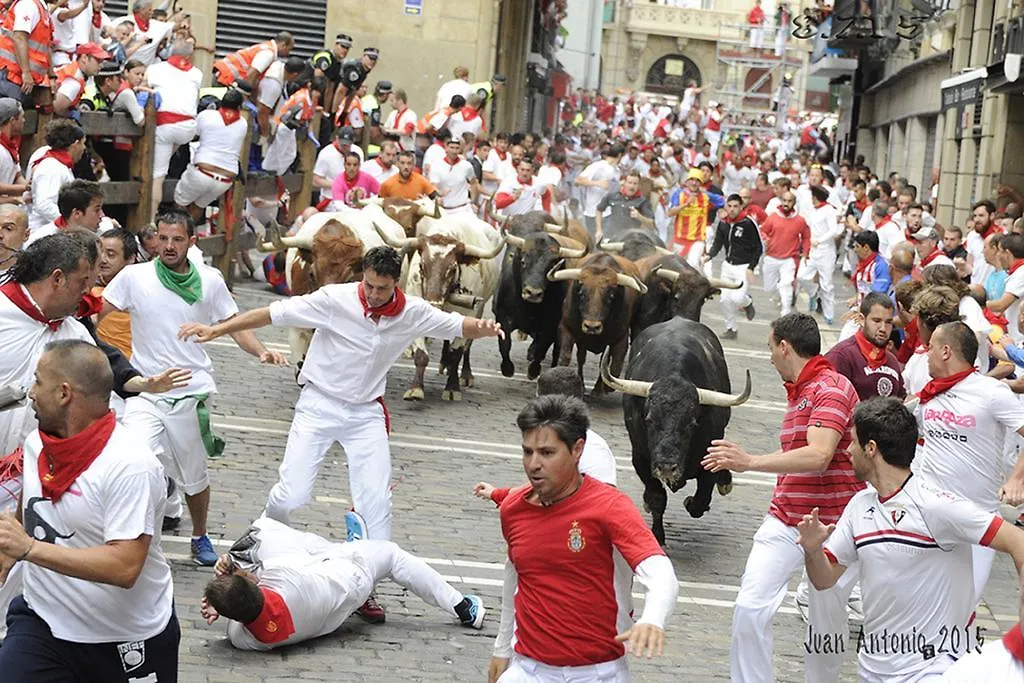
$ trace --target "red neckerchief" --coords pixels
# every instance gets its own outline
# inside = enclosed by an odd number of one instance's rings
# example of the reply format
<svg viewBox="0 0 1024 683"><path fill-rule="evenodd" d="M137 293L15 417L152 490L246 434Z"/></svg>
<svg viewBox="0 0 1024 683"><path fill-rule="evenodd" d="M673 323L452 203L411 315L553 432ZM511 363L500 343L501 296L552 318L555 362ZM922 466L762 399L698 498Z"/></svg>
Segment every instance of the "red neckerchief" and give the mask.
<svg viewBox="0 0 1024 683"><path fill-rule="evenodd" d="M8 282L0 287L0 293L2 293L20 310L30 318L49 327L50 331L56 331L60 326L64 319L50 320L46 318L36 304L30 299L22 285L16 282Z"/></svg>
<svg viewBox="0 0 1024 683"><path fill-rule="evenodd" d="M447 154L443 159L450 167L453 167L462 160L458 157L453 161L449 161Z"/></svg>
<svg viewBox="0 0 1024 683"><path fill-rule="evenodd" d="M864 335L863 330L858 330L854 336L857 345L868 366L873 370L877 369L885 364L886 358L886 349L878 347L874 344Z"/></svg>
<svg viewBox="0 0 1024 683"><path fill-rule="evenodd" d="M282 642L295 633L295 627L289 610L283 599L277 592L265 587L258 587L264 598L264 605L256 619L246 624L245 627L260 643L273 644Z"/></svg>
<svg viewBox="0 0 1024 683"><path fill-rule="evenodd" d="M997 225L993 221L986 230L986 231L979 234L983 240L988 238L989 236L993 234L1001 231Z"/></svg>
<svg viewBox="0 0 1024 683"><path fill-rule="evenodd" d="M919 341L919 333L917 323L917 319L915 316L904 328L904 336L903 343L895 354L898 361L902 364L906 364L914 353Z"/></svg>
<svg viewBox="0 0 1024 683"><path fill-rule="evenodd" d="M338 140L336 138L332 144L338 152L344 154L344 151L342 150Z"/></svg>
<svg viewBox="0 0 1024 683"><path fill-rule="evenodd" d="M187 57L179 55L172 55L165 61L174 67L182 71L187 72L191 70L193 66L191 60Z"/></svg>
<svg viewBox="0 0 1024 683"><path fill-rule="evenodd" d="M93 27L98 29L102 29L102 12L94 9L91 22Z"/></svg>
<svg viewBox="0 0 1024 683"><path fill-rule="evenodd" d="M880 227L892 221L891 215L887 214L879 222L874 224L876 232Z"/></svg>
<svg viewBox="0 0 1024 683"><path fill-rule="evenodd" d="M854 204L857 209L862 212L868 208L870 204L870 202L866 197L862 200L854 200Z"/></svg>
<svg viewBox="0 0 1024 683"><path fill-rule="evenodd" d="M74 164L69 152L66 150L54 150L51 148L41 157L34 162L31 166L34 168L45 159L50 158L54 159L66 166L69 170L73 168Z"/></svg>
<svg viewBox="0 0 1024 683"><path fill-rule="evenodd" d="M1008 332L1009 320L1001 313L997 314L986 307L982 309L985 319L991 324L1000 327L1004 333Z"/></svg>
<svg viewBox="0 0 1024 683"><path fill-rule="evenodd" d="M133 15L137 28L143 33L147 33L149 29L150 25L150 20L144 20L137 14Z"/></svg>
<svg viewBox="0 0 1024 683"><path fill-rule="evenodd" d="M1019 623L1013 626L1002 638L1003 645L1015 660L1019 662L1024 662L1024 633L1022 633L1021 624Z"/></svg>
<svg viewBox="0 0 1024 683"><path fill-rule="evenodd" d="M471 121L479 117L478 112L471 107L462 107L462 112L463 120L467 122Z"/></svg>
<svg viewBox="0 0 1024 683"><path fill-rule="evenodd" d="M627 194L626 194L624 190L620 190L620 193L624 198L629 199L634 199L640 196L641 193L639 191L636 193L631 195Z"/></svg>
<svg viewBox="0 0 1024 683"><path fill-rule="evenodd" d="M8 151L16 164L19 163L21 137L10 138L3 134L0 134L0 145Z"/></svg>
<svg viewBox="0 0 1024 683"><path fill-rule="evenodd" d="M507 150L503 152L495 147L493 150L497 155L502 162L506 159L508 153Z"/></svg>
<svg viewBox="0 0 1024 683"><path fill-rule="evenodd" d="M406 299L404 293L401 288L396 286L394 295L388 303L378 307L369 307L365 294L363 284L361 281L358 286L358 297L364 312L364 317L376 316L381 317L393 317L401 314L404 309L406 303Z"/></svg>
<svg viewBox="0 0 1024 683"><path fill-rule="evenodd" d="M1024 265L1024 259L1018 259L1012 264L1008 270L1008 273L1012 275L1017 269Z"/></svg>
<svg viewBox="0 0 1024 683"><path fill-rule="evenodd" d="M834 369L831 363L824 356L818 355L810 359L804 366L795 382L783 382L787 393L787 398L789 402L794 401L803 389L823 371Z"/></svg>
<svg viewBox="0 0 1024 683"><path fill-rule="evenodd" d="M221 117L225 126L229 126L241 119L241 110L222 107L218 107L217 110Z"/></svg>
<svg viewBox="0 0 1024 683"><path fill-rule="evenodd" d="M103 416L78 433L66 438L58 438L38 430L43 445L38 460L38 470L43 496L54 503L58 502L76 480L93 462L100 454L107 444L116 425L116 419L113 411L109 411Z"/></svg>
<svg viewBox="0 0 1024 683"><path fill-rule="evenodd" d="M856 282L860 275L868 270L868 269L875 261L878 255L878 252L872 252L872 254L868 257L860 259L853 277L853 281Z"/></svg>
<svg viewBox="0 0 1024 683"><path fill-rule="evenodd" d="M936 378L929 381L919 393L920 403L923 404L954 387L959 382L976 372L976 368L972 367L960 372L941 378Z"/></svg>
<svg viewBox="0 0 1024 683"><path fill-rule="evenodd" d="M386 166L382 163L380 155L374 159L377 162L381 169L385 170L389 170L392 166L393 165Z"/></svg>
<svg viewBox="0 0 1024 683"><path fill-rule="evenodd" d="M931 253L927 256L921 259L921 268L928 266L932 261L942 254L942 251L936 246Z"/></svg>
<svg viewBox="0 0 1024 683"><path fill-rule="evenodd" d="M59 230L65 230L69 225L67 219L62 216L58 216L58 217L54 222L55 227Z"/></svg>

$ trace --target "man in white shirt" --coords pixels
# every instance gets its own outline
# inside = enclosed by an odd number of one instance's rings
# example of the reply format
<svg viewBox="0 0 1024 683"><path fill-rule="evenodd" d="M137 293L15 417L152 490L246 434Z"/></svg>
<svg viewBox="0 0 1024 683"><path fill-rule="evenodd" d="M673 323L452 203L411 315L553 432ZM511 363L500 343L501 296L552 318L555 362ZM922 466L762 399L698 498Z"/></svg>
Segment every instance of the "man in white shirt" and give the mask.
<svg viewBox="0 0 1024 683"><path fill-rule="evenodd" d="M396 156L398 152L398 144L390 140L384 140L380 146L380 151L377 157L361 164L361 170L365 172L382 184L387 180L398 173L398 168L395 164Z"/></svg>
<svg viewBox="0 0 1024 683"><path fill-rule="evenodd" d="M104 353L84 340L65 340L48 344L36 367L31 396L39 427L25 442L21 521L10 514L0 515L0 563L4 580L14 561L23 561L23 597L15 598L7 614L8 632L0 656L4 677L26 683L53 680L53 671L61 671L66 678L82 681L174 680L177 675L177 650L181 632L174 612L171 571L160 549L160 525L165 499L163 472L152 452L127 428L118 424L108 404L113 385L113 374ZM48 467L48 476L39 476Z"/></svg>
<svg viewBox="0 0 1024 683"><path fill-rule="evenodd" d="M616 143L610 146L606 154L599 160L592 163L585 168L574 181L575 185L584 188L582 200L585 226L592 237L596 234L596 220L597 206L605 196L616 188L619 178L618 164L625 151L620 143Z"/></svg>
<svg viewBox="0 0 1024 683"><path fill-rule="evenodd" d="M397 140L400 151L412 151L415 146L415 133L418 120L415 112L408 108L408 97L404 89L396 89L393 95L392 104L393 110L386 119L383 128L383 133L392 139Z"/></svg>
<svg viewBox="0 0 1024 683"><path fill-rule="evenodd" d="M967 235L965 245L968 254L967 263L970 270L970 285L976 284L984 286L985 281L995 269L984 259L984 249L985 239L992 234L998 234L1003 232L995 222L996 207L994 203L989 200L983 200L976 203L972 208L973 228Z"/></svg>
<svg viewBox="0 0 1024 683"><path fill-rule="evenodd" d="M397 286L402 267L402 256L389 246L370 249L363 258L363 281L355 283L325 285L310 294L274 302L270 306L249 311L216 326L198 324L182 326L181 338L195 337L199 343L271 324L316 330L299 374L301 390L278 479L270 493L265 514L286 524L292 512L309 502L324 454L335 441L341 444L348 459L353 506L369 524L369 539L391 540L391 463L388 436L390 421L383 402L387 370L416 337L452 339L458 336L470 339L503 334L495 321L470 318L436 309L421 299L407 296ZM377 622L384 620L384 611L371 597L359 613Z"/></svg>
<svg viewBox="0 0 1024 683"><path fill-rule="evenodd" d="M832 596L832 588L849 565L858 564L865 619L857 643L860 681L934 681L961 656L979 646L980 627L970 625L975 603L963 586L972 580L972 548L1010 553L1019 571L1024 561L1024 533L990 511L911 474L916 440L914 419L909 410L896 398L877 398L856 406L849 450L855 476L872 485L851 498L837 524L826 526L818 519L817 507L798 524L808 576L822 596ZM804 647L821 651L844 644L846 633L809 633Z"/></svg>
<svg viewBox="0 0 1024 683"><path fill-rule="evenodd" d="M978 345L976 334L967 324L958 321L941 325L932 334L927 352L928 370L932 379L919 394L920 402L915 412L924 445L920 458L914 462L914 472L924 479L969 501L986 512L997 513L1001 502L1016 505L1024 503L1024 458L1019 459L1014 471L1004 480L1003 441L1014 432L1024 436L1024 407L1006 384L977 372L974 366ZM988 548L973 548L973 573L974 587L971 608L978 604L992 567L994 553Z"/></svg>
<svg viewBox="0 0 1024 683"><path fill-rule="evenodd" d="M218 199L228 190L238 173L240 156L249 127L247 119L241 116L242 93L232 87L225 93L218 108L198 113L196 124L199 141L191 162L177 183L174 194L174 202L178 207L188 210L194 220L198 220L205 214L205 208Z"/></svg>
<svg viewBox="0 0 1024 683"><path fill-rule="evenodd" d="M100 222L104 216L103 207L104 195L100 184L92 181L75 180L60 189L57 203L60 214L56 220L33 231L25 245L26 247L42 238L69 228L81 228L94 233L98 230Z"/></svg>
<svg viewBox="0 0 1024 683"><path fill-rule="evenodd" d="M458 95L468 101L473 92L472 86L469 82L469 70L463 66L456 66L453 71L454 79L446 82L441 85L437 93L433 110L438 112L448 106L454 96Z"/></svg>
<svg viewBox="0 0 1024 683"><path fill-rule="evenodd" d="M484 121L479 111L483 102L483 97L478 94L473 94L468 99L466 104L450 116L447 125L454 138L463 139L466 134L471 134L474 139L478 138L485 129Z"/></svg>
<svg viewBox="0 0 1024 683"><path fill-rule="evenodd" d="M988 642L979 651L969 653L957 661L941 678L942 683L976 683L980 681L999 681L1003 683L1024 683L1024 633L1021 629L1021 621L1017 622L998 640Z"/></svg>
<svg viewBox="0 0 1024 683"><path fill-rule="evenodd" d="M74 180L73 167L81 158L85 152L86 144L84 131L74 121L63 119L54 119L47 126L46 137L47 149L30 161L29 166L32 200L29 222L30 232L59 219L60 213L57 201L61 188Z"/></svg>
<svg viewBox="0 0 1024 683"><path fill-rule="evenodd" d="M54 69L72 61L79 45L91 42L91 34L93 13L90 0L69 0L63 7L59 7L52 12L53 24L53 41L54 45L51 55L51 63Z"/></svg>
<svg viewBox="0 0 1024 683"><path fill-rule="evenodd" d="M22 173L20 162L20 145L24 122L24 112L20 103L12 98L0 98L0 193L3 197L0 202L20 201L22 196L29 186Z"/></svg>
<svg viewBox="0 0 1024 683"><path fill-rule="evenodd" d="M216 564L217 577L206 585L200 611L210 625L222 615L231 620L227 626L227 638L237 649L265 651L333 633L368 598L377 582L389 578L430 604L459 619L463 626L481 629L486 611L479 597L459 593L425 562L391 542L365 539L365 523L356 512L348 511L346 515L347 543L335 543L315 534L299 531L267 517L258 518L248 530Z"/></svg>
<svg viewBox="0 0 1024 683"><path fill-rule="evenodd" d="M1020 332L1018 324L1021 312L1021 300L1024 296L1024 247L1024 236L1016 233L1000 236L998 250L998 258L1009 275L1005 282L1004 292L1001 298L988 301L986 307L994 313L1005 313L1006 318L1010 323L1008 333L1013 340L1018 343L1024 340L1024 335Z"/></svg>
<svg viewBox="0 0 1024 683"><path fill-rule="evenodd" d="M515 173L508 151L510 139L508 134L500 131L493 139L493 145L487 157L482 163L482 172L483 178L481 184L483 193L490 197L496 192L501 182L507 177Z"/></svg>
<svg viewBox="0 0 1024 683"><path fill-rule="evenodd" d="M100 318L113 311L125 311L131 314L132 364L146 375L153 375L149 368L178 367L192 372L191 382L159 396L147 393L127 399L123 422L143 437L159 458L177 487L184 491L192 520L192 558L198 564L211 567L218 559L207 534L207 518L210 496L207 459L221 455L225 443L213 435L209 422L208 404L211 394L216 392L212 363L203 348L178 338L179 326L198 318L208 324L228 319L237 314L238 309L219 272L207 266L193 264L187 257L187 251L195 242L195 225L188 213L175 209L158 216L156 223L160 252L153 261L125 267L103 291L104 306ZM281 354L267 350L251 332L239 332L232 335L238 346L264 363L287 364Z"/></svg>
<svg viewBox="0 0 1024 683"><path fill-rule="evenodd" d="M355 133L351 127L343 126L335 130L334 139L331 144L326 146L319 152L313 171L313 187L320 190L322 198L331 199L331 188L338 175L344 171L344 161L346 154L355 153L362 159L363 155L361 148L354 145L355 139Z"/></svg>
<svg viewBox="0 0 1024 683"><path fill-rule="evenodd" d="M877 232L879 243L879 254L887 261L891 258L893 246L906 240L902 229L893 222L888 211L888 202L882 198L873 203L871 212L864 211L867 221L862 220L862 224L866 224L867 229Z"/></svg>
<svg viewBox="0 0 1024 683"><path fill-rule="evenodd" d="M919 266L922 270L933 265L943 265L954 266L953 261L948 258L938 244L943 240L934 228L926 227L921 227L911 235L912 241L919 259ZM999 313L1001 309L993 311Z"/></svg>
<svg viewBox="0 0 1024 683"><path fill-rule="evenodd" d="M203 80L203 73L191 63L194 46L184 41L178 41L172 47L169 61L154 64L146 69L146 81L160 95L161 101L156 114L156 129L154 142L152 195L154 212L158 209L163 197L163 182L167 175L173 154L179 146L191 142L196 134L196 118L199 93Z"/></svg>
<svg viewBox="0 0 1024 683"><path fill-rule="evenodd" d="M816 301L820 293L823 317L829 325L833 324L835 313L835 302L833 278L837 256L836 239L843 234L845 228L838 223L835 209L827 203L829 192L823 185L812 186L810 190L814 207L806 218L810 231L810 251L807 259L801 261L797 274L797 278L801 287L807 289L810 299L810 312L816 311Z"/></svg>
<svg viewBox="0 0 1024 683"><path fill-rule="evenodd" d="M494 196L494 206L503 216L511 216L524 214L538 210L549 210L551 205L550 196L551 191L548 187L540 185L533 176L533 163L525 158L518 162L516 175L506 179L502 182Z"/></svg>
<svg viewBox="0 0 1024 683"><path fill-rule="evenodd" d="M723 195L728 196L739 193L740 190L746 188L753 188L758 173L752 168L747 165L747 161L745 157L741 155L734 155L733 159L726 163L722 173L722 189Z"/></svg>
<svg viewBox="0 0 1024 683"><path fill-rule="evenodd" d="M148 66L152 65L158 61L157 54L164 41L170 38L173 32L185 17L184 13L180 11L170 17L168 21L160 21L152 19L153 11L153 0L134 0L132 7L133 13L116 19L110 23L115 26L127 21L132 23L135 27L135 39L141 41L141 45L131 57Z"/></svg>
<svg viewBox="0 0 1024 683"><path fill-rule="evenodd" d="M429 169L425 169L427 178L437 189L442 207L449 211L472 212L470 191L479 187L472 164L461 157L462 145L460 140L449 138L445 144L445 156L442 160L432 163Z"/></svg>
<svg viewBox="0 0 1024 683"><path fill-rule="evenodd" d="M307 61L297 57L289 57L285 62L275 61L269 66L264 75L259 81L256 92L257 116L258 129L261 137L265 138L270 135L272 118L287 98L285 92L287 84L294 82L307 69ZM270 143L264 143L264 148Z"/></svg>

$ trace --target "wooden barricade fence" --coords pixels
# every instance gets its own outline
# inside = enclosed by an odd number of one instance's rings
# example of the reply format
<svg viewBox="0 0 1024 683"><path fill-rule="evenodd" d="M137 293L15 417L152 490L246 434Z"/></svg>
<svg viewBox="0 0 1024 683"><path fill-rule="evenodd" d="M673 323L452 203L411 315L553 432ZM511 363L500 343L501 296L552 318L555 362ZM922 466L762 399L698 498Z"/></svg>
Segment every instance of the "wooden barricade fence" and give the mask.
<svg viewBox="0 0 1024 683"><path fill-rule="evenodd" d="M251 126L241 149L240 166L243 170L221 200L215 234L197 239L197 244L206 256L210 256L230 287L233 281L233 261L239 245L238 238L244 217L245 200L249 197L267 197L278 196L281 184L290 194L288 219L290 223L310 205L312 193L312 174L317 154L316 144L306 137L297 140L297 171L279 177L268 174L247 175L252 138ZM136 233L150 222L155 209L152 205L153 161L155 133L155 110L151 98L145 110L146 117L142 126L136 126L127 113L81 112L80 123L87 136L131 138L133 143L129 164L129 181L102 182L105 205L128 205L127 223L124 227ZM26 109L21 151L21 159L26 161L35 149L45 144L45 127L54 115ZM177 180L164 179L164 202L173 197ZM319 132L320 118L319 112L309 124L310 130ZM249 112L242 110L246 121L250 121Z"/></svg>

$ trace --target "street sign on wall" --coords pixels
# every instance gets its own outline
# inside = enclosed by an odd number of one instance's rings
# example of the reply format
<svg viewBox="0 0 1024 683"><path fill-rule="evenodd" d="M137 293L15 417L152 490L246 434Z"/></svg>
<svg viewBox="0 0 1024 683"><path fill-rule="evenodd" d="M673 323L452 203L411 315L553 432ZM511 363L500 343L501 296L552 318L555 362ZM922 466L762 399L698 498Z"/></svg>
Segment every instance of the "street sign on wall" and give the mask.
<svg viewBox="0 0 1024 683"><path fill-rule="evenodd" d="M423 9L423 0L404 0L404 12L406 15L417 16L421 16Z"/></svg>

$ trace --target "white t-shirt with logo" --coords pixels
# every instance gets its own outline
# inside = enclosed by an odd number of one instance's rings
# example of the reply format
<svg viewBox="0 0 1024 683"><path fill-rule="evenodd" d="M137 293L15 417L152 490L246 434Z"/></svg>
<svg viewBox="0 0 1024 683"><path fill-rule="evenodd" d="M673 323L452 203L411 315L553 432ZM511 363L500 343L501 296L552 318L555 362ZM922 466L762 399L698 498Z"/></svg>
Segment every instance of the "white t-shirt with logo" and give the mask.
<svg viewBox="0 0 1024 683"><path fill-rule="evenodd" d="M911 476L897 493L883 500L871 486L852 497L825 546L827 556L845 567L858 563L864 606L863 633L858 637L859 673L864 680L883 680L898 683L913 681L915 675L930 668L938 657L959 657L977 646L975 629L966 626L974 608L972 545L989 545L1003 519L916 476ZM893 653L892 638L899 644Z"/></svg>
<svg viewBox="0 0 1024 683"><path fill-rule="evenodd" d="M171 572L160 546L161 525L166 499L166 484L163 468L148 447L131 430L118 424L104 449L56 504L43 496L38 470L38 460L42 446L38 431L33 432L25 442L23 504L24 526L38 540L69 548L93 548L114 541L134 540L143 535L151 536L147 557L135 584L129 589L69 577L28 562L23 567L24 597L28 604L48 625L56 638L79 643L104 643L145 640L161 633L167 625L172 611L173 592Z"/></svg>
<svg viewBox="0 0 1024 683"><path fill-rule="evenodd" d="M219 271L204 265L192 265L199 270L202 283L202 299L191 305L162 284L156 274L155 261L125 267L103 291L103 298L116 308L131 313L132 339L132 365L145 376L152 376L172 367L190 370L193 376L188 386L164 392L161 397L172 398L216 392L212 363L203 346L193 340L183 341L178 338L179 327L186 323L216 324L238 313L237 305L228 290Z"/></svg>
<svg viewBox="0 0 1024 683"><path fill-rule="evenodd" d="M912 467L915 472L936 485L972 502L988 512L999 510L998 491L1003 482L1003 448L1008 432L1015 432L1024 426L1024 407L1006 384L976 372L926 403L919 404L915 411L920 431L924 438L922 457L915 460Z"/></svg>

